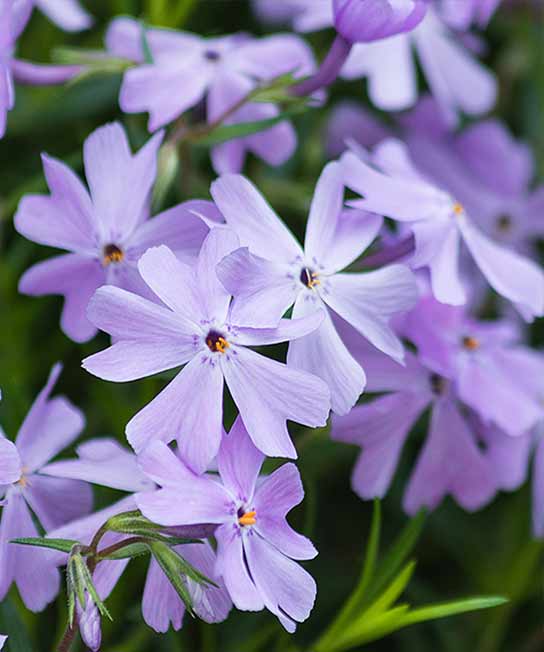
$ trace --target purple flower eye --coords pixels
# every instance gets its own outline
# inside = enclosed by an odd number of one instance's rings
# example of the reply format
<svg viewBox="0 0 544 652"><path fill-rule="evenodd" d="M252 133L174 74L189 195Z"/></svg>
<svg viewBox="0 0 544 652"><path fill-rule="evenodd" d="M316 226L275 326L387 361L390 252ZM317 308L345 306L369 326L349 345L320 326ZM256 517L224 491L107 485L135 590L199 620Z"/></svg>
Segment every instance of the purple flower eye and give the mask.
<svg viewBox="0 0 544 652"><path fill-rule="evenodd" d="M102 257L103 266L105 267L113 263L117 264L123 261L125 256L124 252L115 244L112 243L105 246L103 250L103 259Z"/></svg>
<svg viewBox="0 0 544 652"><path fill-rule="evenodd" d="M505 234L510 232L512 228L513 224L512 218L508 215L505 214L498 217L496 221L496 229L501 233Z"/></svg>
<svg viewBox="0 0 544 652"><path fill-rule="evenodd" d="M219 60L221 56L220 53L214 50L206 50L204 53L204 58L209 61L215 61Z"/></svg>
<svg viewBox="0 0 544 652"><path fill-rule="evenodd" d="M308 268L302 268L300 274L300 280L302 284L309 288L313 288L315 286L320 284L319 278L317 273L313 271Z"/></svg>
<svg viewBox="0 0 544 652"><path fill-rule="evenodd" d="M246 512L241 508L238 513L238 523L242 526L250 526L255 525L257 520L256 517L257 512L254 510Z"/></svg>
<svg viewBox="0 0 544 652"><path fill-rule="evenodd" d="M480 346L480 343L478 339L474 337L470 336L464 336L462 339L462 345L465 349L469 351L473 351L477 350Z"/></svg>
<svg viewBox="0 0 544 652"><path fill-rule="evenodd" d="M226 349L230 347L229 343L224 336L224 335L219 332L211 329L206 337L206 343L209 349L213 352L225 353Z"/></svg>
<svg viewBox="0 0 544 652"><path fill-rule="evenodd" d="M434 394L438 396L442 395L445 391L447 386L447 380L443 377L438 374L434 373L430 376L429 383L430 381L431 390Z"/></svg>

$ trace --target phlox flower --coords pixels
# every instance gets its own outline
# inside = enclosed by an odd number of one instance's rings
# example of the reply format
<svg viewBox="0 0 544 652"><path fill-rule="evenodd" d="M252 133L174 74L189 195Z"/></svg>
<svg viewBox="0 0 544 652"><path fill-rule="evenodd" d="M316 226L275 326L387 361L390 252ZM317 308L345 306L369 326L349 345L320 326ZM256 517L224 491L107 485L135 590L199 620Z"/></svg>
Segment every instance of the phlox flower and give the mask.
<svg viewBox="0 0 544 652"><path fill-rule="evenodd" d="M448 493L467 510L478 509L488 502L497 490L517 488L525 479L531 446L530 431L544 414L542 406L538 404L533 386L537 382L536 365L542 365L538 355L514 341L511 328L507 322L490 323L472 321L459 308L443 305L428 297L404 321L401 329L418 347L417 354L408 353L404 369L351 337L350 349L356 357L364 359L367 368L369 392L384 393L380 397L354 408L349 415L334 418L332 432L334 439L362 446L363 451L353 472L352 485L356 493L366 499L385 495L391 482L407 437L419 418L430 409L431 413L428 434L406 487L403 504L406 511L413 514L423 507L434 509Z"/></svg>
<svg viewBox="0 0 544 652"><path fill-rule="evenodd" d="M71 66L52 66L35 64L15 58L16 42L26 26L32 10L32 4L26 0L0 0L0 139L4 136L6 129L7 113L13 109L15 104L15 94L14 81L36 85L43 85L63 83L79 72L79 67Z"/></svg>
<svg viewBox="0 0 544 652"><path fill-rule="evenodd" d="M381 40L401 33L410 32L423 20L427 12L428 0L332 0L334 24L335 28L344 38L353 43L361 43Z"/></svg>
<svg viewBox="0 0 544 652"><path fill-rule="evenodd" d="M457 0L437 0L440 11L445 20L455 29L462 30L467 30L473 23L481 28L485 27L500 4L501 0L464 0L462 3Z"/></svg>
<svg viewBox="0 0 544 652"><path fill-rule="evenodd" d="M247 347L273 344L298 338L316 330L323 318L323 313L317 312L301 319L283 320L273 328L255 328L233 318L229 310L231 296L217 278L216 267L219 261L239 246L238 238L231 230L222 227L212 229L204 242L195 269L181 262L164 246L149 249L140 259L138 266L143 280L163 303L159 305L119 288L106 286L98 290L89 306L88 315L92 323L112 336L115 341L111 347L84 360L83 368L101 378L117 382L125 382L184 365L183 369L159 395L130 420L126 428L127 438L138 453L152 440L172 441L176 437L183 460L197 472L203 472L217 453L222 436L223 388L226 383L251 437L259 449L271 456L297 457L286 426L287 418L313 427L325 424L330 407L329 389L321 379L258 354Z"/></svg>
<svg viewBox="0 0 544 652"><path fill-rule="evenodd" d="M494 75L478 62L462 42L456 38L437 11L429 8L425 17L414 30L373 43L357 44L352 50L340 74L345 79L367 78L369 96L374 105L386 111L402 110L414 106L418 97L416 55L431 92L450 125L456 123L458 113L463 112L469 115L479 115L487 112L495 105L497 85Z"/></svg>
<svg viewBox="0 0 544 652"><path fill-rule="evenodd" d="M290 22L297 32L313 32L331 26L334 18L332 0L283 0L281 3L276 0L253 0L253 4L256 12L263 20L274 23Z"/></svg>
<svg viewBox="0 0 544 652"><path fill-rule="evenodd" d="M301 38L291 34L281 34L259 39L240 34L222 37L204 38L194 34L169 30L151 29L145 32L153 62L145 62L142 41L142 28L138 21L127 18L118 18L113 21L105 38L109 53L136 61L138 65L125 72L120 94L120 108L127 113L149 112L149 130L153 131L174 121L186 111L205 99L207 122L212 123L233 107L259 84L282 74L291 73L300 78L314 71L313 54ZM283 121L258 133L219 144L212 149L212 161L216 172L237 172L242 169L247 152L251 152L272 165L278 165L286 161L296 149L296 134L289 121ZM279 108L272 103L255 103L247 103L227 117L224 124L257 121L275 117L279 114Z"/></svg>
<svg viewBox="0 0 544 652"><path fill-rule="evenodd" d="M455 136L436 134L431 139L426 131L418 130L407 132L407 140L411 156L418 168L450 192L464 205L474 221L493 240L513 248L520 253L536 256L535 241L544 235L544 185L533 190L532 183L535 173L535 161L529 146L513 137L504 124L495 119L488 119L470 126Z"/></svg>
<svg viewBox="0 0 544 652"><path fill-rule="evenodd" d="M207 211L206 202L187 202L167 210L150 220L149 198L157 172L157 154L162 138L162 133L155 135L136 154L132 154L125 132L120 124L112 123L96 130L85 140L83 156L89 191L66 164L44 154L41 158L51 195L26 195L21 201L15 217L15 228L23 235L33 241L70 252L42 261L25 272L19 283L20 292L34 296L57 294L65 296L60 326L70 338L78 342L86 341L96 334L96 329L86 318L86 307L95 290L103 284L115 285L136 292L147 292L136 267L136 262L144 251L151 246L167 243L182 260L193 261L209 228L190 211L197 207L202 215Z"/></svg>
<svg viewBox="0 0 544 652"><path fill-rule="evenodd" d="M381 142L374 151L373 165L349 151L342 158L344 181L347 186L363 196L362 200L352 200L349 204L361 209L377 212L400 222L414 234L416 251L408 262L413 269L426 268L429 272L433 294L440 302L458 305L467 301L459 269L459 253L461 241L465 244L475 263L495 291L512 302L525 318L529 320L544 313L544 276L536 264L488 238L476 227L470 214L458 199L417 171L409 156L406 146L395 140Z"/></svg>
<svg viewBox="0 0 544 652"><path fill-rule="evenodd" d="M8 637L3 635L0 635L0 650L2 650L6 641L7 641Z"/></svg>
<svg viewBox="0 0 544 652"><path fill-rule="evenodd" d="M77 479L123 491L130 494L105 510L80 519L48 533L51 538L71 538L87 544L105 521L119 513L137 509L133 496L134 492L153 491L156 487L155 483L143 473L134 454L121 446L114 440L103 438L88 441L77 448L78 459L56 461L44 468L44 472L66 478ZM220 586L203 587L188 578L187 587L193 600L195 612L206 622L218 622L226 619L231 607L231 602L220 579L215 572L215 554L208 542L200 544L189 544L175 547L177 551L190 563ZM166 632L171 624L176 631L182 627L185 610L183 603L156 562L152 558L149 565L142 601L142 614L145 622L157 632ZM125 560L100 562L93 576L96 588L102 600L106 600L116 586L129 562ZM95 605L90 600L85 609L79 609L79 626L83 641L93 650L99 649L101 640L100 615ZM204 525L188 528L178 528L172 533L189 538L205 538L213 534L215 526ZM123 540L124 535L109 533L102 540L101 549ZM66 563L65 555L58 555L57 564Z"/></svg>
<svg viewBox="0 0 544 652"><path fill-rule="evenodd" d="M327 126L326 138L328 155L333 158L340 156L345 151L347 142L354 142L365 148L373 148L381 141L391 136L390 130L383 124L369 111L364 108L357 102L346 100L335 105L330 113Z"/></svg>
<svg viewBox="0 0 544 652"><path fill-rule="evenodd" d="M89 28L92 24L92 19L88 12L84 10L79 1L80 0L22 0L33 6L37 7L41 11L52 21L64 30L72 32L79 31Z"/></svg>
<svg viewBox="0 0 544 652"><path fill-rule="evenodd" d="M343 210L344 189L340 165L334 161L326 166L317 184L310 211L303 248L258 191L245 177L225 174L212 184L211 194L229 226L236 231L243 246L219 264L218 271L221 281L236 296L231 315L241 323L273 327L289 307L293 306L293 317L300 318L311 314L320 309L324 310L324 319L318 330L289 344L288 361L289 367L304 369L321 377L330 386L333 411L346 414L364 389L365 377L363 369L351 356L335 329L331 316L335 312L352 325L376 347L398 360L403 360L403 345L387 323L393 315L411 308L417 300L417 288L413 274L404 265L393 265L368 273L352 274L342 273L374 240L382 224L382 217L362 211Z"/></svg>
<svg viewBox="0 0 544 652"><path fill-rule="evenodd" d="M298 471L293 463L285 464L264 479L258 477L265 456L253 445L239 417L228 435L223 438L218 457L218 468L222 483L208 475L198 476L185 466L163 442L154 442L139 456L143 470L161 486L159 490L136 495L136 502L144 515L160 525L214 523L218 525L214 535L217 541L216 571L222 578L235 606L240 610L258 611L267 607L289 632L294 632L297 623L307 619L315 601L316 589L314 579L295 560L312 559L317 553L310 540L291 529L286 520L287 513L302 500L304 494Z"/></svg>
<svg viewBox="0 0 544 652"><path fill-rule="evenodd" d="M65 397L59 396L51 400L50 396L62 367L58 364L53 367L46 385L39 394L23 422L14 443L8 440L0 429L0 491L3 507L0 528L0 600L4 599L11 585L15 583L27 608L33 611L40 611L56 597L59 587L59 576L48 551L8 543L14 538L40 536L32 515L34 515L45 530L54 528L90 511L92 504L92 495L89 485L83 482L45 475L41 471L48 461L73 442L83 429L85 417Z"/></svg>

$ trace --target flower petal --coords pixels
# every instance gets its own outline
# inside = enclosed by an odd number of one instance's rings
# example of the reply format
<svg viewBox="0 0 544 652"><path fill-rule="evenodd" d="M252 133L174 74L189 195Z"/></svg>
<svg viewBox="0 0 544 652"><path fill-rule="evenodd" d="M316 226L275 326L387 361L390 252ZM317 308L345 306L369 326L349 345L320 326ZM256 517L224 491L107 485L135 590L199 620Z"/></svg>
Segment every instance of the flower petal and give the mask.
<svg viewBox="0 0 544 652"><path fill-rule="evenodd" d="M236 232L240 239L242 246L248 246L252 254L278 262L291 263L299 257L302 261L303 253L301 247L291 233L256 188L248 179L240 175L227 174L222 176L213 183L210 191L214 200L229 226Z"/></svg>
<svg viewBox="0 0 544 652"><path fill-rule="evenodd" d="M7 485L15 483L20 479L22 472L22 464L19 454L15 445L4 437L0 435L0 485Z"/></svg>
<svg viewBox="0 0 544 652"><path fill-rule="evenodd" d="M288 419L314 427L325 424L330 406L329 391L321 379L306 373L294 369L242 347L236 347L235 352L222 361L223 372L229 389L251 438L257 447L268 456L296 457L296 452L286 426L286 420Z"/></svg>
<svg viewBox="0 0 544 652"><path fill-rule="evenodd" d="M28 483L24 490L24 495L30 506L39 519L44 528L48 530L59 527L89 513L92 509L93 501L93 493L89 484L75 480L52 477L44 477L35 473L28 479Z"/></svg>
<svg viewBox="0 0 544 652"><path fill-rule="evenodd" d="M137 452L142 451L146 444L157 439L168 442L177 439L181 457L194 470L202 474L219 450L222 434L223 394L223 378L220 365L211 363L209 358L197 354L164 390L130 420L126 428L126 432L129 442Z"/></svg>

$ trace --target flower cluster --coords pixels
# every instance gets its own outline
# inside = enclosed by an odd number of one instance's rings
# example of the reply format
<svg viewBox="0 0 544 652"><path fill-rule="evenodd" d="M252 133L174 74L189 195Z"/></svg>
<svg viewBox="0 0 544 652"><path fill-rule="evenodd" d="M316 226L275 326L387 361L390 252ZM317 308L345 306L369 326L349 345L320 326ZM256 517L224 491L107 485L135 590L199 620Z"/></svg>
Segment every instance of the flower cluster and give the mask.
<svg viewBox="0 0 544 652"><path fill-rule="evenodd" d="M131 559L118 553L135 545L152 551L141 603L143 620L158 633L180 628L188 608L207 623L225 621L232 607L245 611L270 610L289 633L309 617L316 597L316 583L301 563L318 555L311 541L291 527L285 517L305 496L295 463L262 467L267 457L297 459L300 439L289 432L287 421L304 426L306 435L330 422L332 439L362 447L352 478L353 490L364 500L386 495L415 422L429 412L428 431L407 483L403 505L408 514L437 507L448 493L466 510L480 509L500 490L512 490L524 483L535 451L534 533L544 536L544 356L528 345L528 324L544 314L544 279L535 243L544 236L544 190L533 188L534 166L530 151L493 118L458 128L461 116L480 117L495 105L498 82L477 59L481 44L468 40L470 26L485 27L499 2L432 0L255 0L255 11L266 22L289 24L300 33L331 27L336 31L332 48L320 67L302 36L292 32L259 38L244 33L210 37L146 26L132 18L118 17L108 26L101 61L113 56L125 62L118 104L124 114L149 113L148 138L135 152L120 121L98 127L83 142L84 181L61 160L42 154L47 193L24 195L13 218L16 231L30 241L62 251L31 266L20 278L19 293L36 297L53 294L65 298L59 327L76 344L91 340L100 330L112 338L109 346L82 359L83 370L104 381L123 383L159 374L169 382L123 426L131 450L108 438L87 440L77 448L77 457L54 459L84 431L85 417L66 397L50 397L62 367L56 364L13 441L0 432L0 600L15 583L26 608L39 612L58 595L63 564L75 594L69 635L77 624L89 649L100 649L103 606ZM331 160L323 167L310 202L303 244L244 172L250 154L275 167L286 162L297 148L297 134L283 105L303 110L326 102L324 90L339 76L345 80L366 78L371 102L384 111L411 110L386 127L354 105L339 106L328 127ZM42 67L15 58L16 43L35 5L66 30L86 29L92 20L74 0L0 0L0 137L14 103L13 82L59 84L81 73L85 65ZM180 145L217 133L209 155L216 174L207 198L190 199L161 211L152 195L164 172L163 157ZM100 528L127 513L138 514L154 534L130 538L130 530ZM92 483L126 492L119 502L93 513ZM52 541L75 541L70 551L31 548L11 541L43 535ZM224 400L227 392L236 408L236 420L226 433ZM416 61L431 93L419 98ZM97 551L97 531L105 553L88 563L84 556ZM175 580L180 558L188 563L181 586ZM188 112L205 116L195 129Z"/></svg>

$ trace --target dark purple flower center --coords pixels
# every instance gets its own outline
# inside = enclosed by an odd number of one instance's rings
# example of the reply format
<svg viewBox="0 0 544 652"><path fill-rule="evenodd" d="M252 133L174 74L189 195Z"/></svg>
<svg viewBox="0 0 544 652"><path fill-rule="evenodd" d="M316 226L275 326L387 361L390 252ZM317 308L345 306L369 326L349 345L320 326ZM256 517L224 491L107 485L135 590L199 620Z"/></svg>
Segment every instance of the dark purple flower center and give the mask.
<svg viewBox="0 0 544 652"><path fill-rule="evenodd" d="M206 50L204 53L204 58L208 60L209 61L216 61L220 59L220 53L214 50Z"/></svg>
<svg viewBox="0 0 544 652"><path fill-rule="evenodd" d="M497 230L501 233L507 234L512 228L513 224L512 219L509 215L502 215L497 218L496 225Z"/></svg>
<svg viewBox="0 0 544 652"><path fill-rule="evenodd" d="M240 508L237 513L238 523L242 526L248 526L255 525L257 520L257 515L255 510L245 512L244 508Z"/></svg>
<svg viewBox="0 0 544 652"><path fill-rule="evenodd" d="M312 288L315 286L320 284L317 273L306 267L302 267L299 278L301 283L307 287Z"/></svg>
<svg viewBox="0 0 544 652"><path fill-rule="evenodd" d="M434 373L430 377L430 383L431 389L434 394L438 396L442 395L446 389L447 385L447 380L443 377L438 374Z"/></svg>
<svg viewBox="0 0 544 652"><path fill-rule="evenodd" d="M206 343L208 347L212 352L225 353L226 349L231 346L222 333L214 330L210 330L206 337Z"/></svg>
<svg viewBox="0 0 544 652"><path fill-rule="evenodd" d="M474 351L478 349L480 345L480 343L478 339L474 337L470 336L464 336L462 339L462 347L469 351Z"/></svg>
<svg viewBox="0 0 544 652"><path fill-rule="evenodd" d="M102 261L104 266L107 266L112 263L121 263L124 259L124 252L115 244L111 243L103 247L103 256Z"/></svg>

